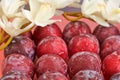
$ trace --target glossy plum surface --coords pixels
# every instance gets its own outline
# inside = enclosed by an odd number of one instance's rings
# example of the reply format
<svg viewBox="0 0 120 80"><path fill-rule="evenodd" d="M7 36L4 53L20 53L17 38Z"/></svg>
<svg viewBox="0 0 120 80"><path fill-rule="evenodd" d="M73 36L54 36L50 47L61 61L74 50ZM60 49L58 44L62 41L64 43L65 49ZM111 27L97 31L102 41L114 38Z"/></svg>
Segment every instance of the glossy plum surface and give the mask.
<svg viewBox="0 0 120 80"><path fill-rule="evenodd" d="M117 73L113 75L112 76L110 79L111 80L120 80L120 72L118 73Z"/></svg>
<svg viewBox="0 0 120 80"><path fill-rule="evenodd" d="M90 34L91 32L90 28L89 27L85 22L79 21L75 21L73 22L69 22L65 27L63 31L63 38L67 44L68 44L71 38L77 35L82 34Z"/></svg>
<svg viewBox="0 0 120 80"><path fill-rule="evenodd" d="M9 72L21 72L23 74L27 75L31 77L33 77L34 71L34 65L32 61L27 57L23 55L19 54L12 54L8 56L5 58L5 60L3 66L3 75L4 75Z"/></svg>
<svg viewBox="0 0 120 80"><path fill-rule="evenodd" d="M111 36L106 39L105 40L102 44L101 47L101 51L100 55L102 60L104 60L105 57L115 51L120 51L120 35L113 35L115 36Z"/></svg>
<svg viewBox="0 0 120 80"><path fill-rule="evenodd" d="M60 73L56 72L57 73L45 73L38 78L38 80L68 80L66 76Z"/></svg>
<svg viewBox="0 0 120 80"><path fill-rule="evenodd" d="M32 80L31 77L28 76L24 74L17 72L12 72L5 74L0 80Z"/></svg>
<svg viewBox="0 0 120 80"><path fill-rule="evenodd" d="M109 80L110 78L110 76L111 78L113 74L114 75L116 73L120 72L120 54L116 52L113 52L113 53L107 56L103 61L102 69L105 79L105 80Z"/></svg>
<svg viewBox="0 0 120 80"><path fill-rule="evenodd" d="M81 51L88 51L93 52L97 54L99 54L99 49L100 51L99 47L99 43L95 36L94 36L91 34L82 34L80 35L74 36L70 41L68 47L69 57L70 57L74 54Z"/></svg>
<svg viewBox="0 0 120 80"><path fill-rule="evenodd" d="M68 58L68 53L67 46L62 38L55 36L50 36L48 37L47 37L40 41L40 42L37 47L37 56L39 57L45 54L56 54L60 56L65 60L69 59Z"/></svg>
<svg viewBox="0 0 120 80"><path fill-rule="evenodd" d="M67 72L68 68L66 62L59 56L55 54L46 54L42 56L41 56L36 63L36 72L38 76L39 76L46 72L59 72L65 75L67 75Z"/></svg>
<svg viewBox="0 0 120 80"><path fill-rule="evenodd" d="M100 73L101 71L101 61L97 54L90 52L79 52L75 54L70 58L70 59L68 63L69 70L70 76L71 77L73 77L78 71L83 70L94 70Z"/></svg>
<svg viewBox="0 0 120 80"><path fill-rule="evenodd" d="M4 51L4 53L5 57L13 53L23 54L24 55L28 57L32 60L34 60L35 56L35 51L36 47L34 43L30 38L23 36L19 36L15 37L9 45L9 46L6 47Z"/></svg>
<svg viewBox="0 0 120 80"><path fill-rule="evenodd" d="M95 29L93 33L97 38L101 44L107 37L114 35L119 35L119 30L117 29L118 28L113 25L110 25L109 27L98 25Z"/></svg>
<svg viewBox="0 0 120 80"><path fill-rule="evenodd" d="M33 38L36 44L36 45L44 38L48 36L58 36L62 38L62 33L58 25L54 23L50 25L48 25L43 27L39 26L36 27L33 33Z"/></svg>
<svg viewBox="0 0 120 80"><path fill-rule="evenodd" d="M32 31L30 31L20 34L20 36L25 36L31 39L33 39Z"/></svg>
<svg viewBox="0 0 120 80"><path fill-rule="evenodd" d="M82 70L77 73L76 74L71 80L104 80L103 76L99 73L95 71L91 70Z"/></svg>

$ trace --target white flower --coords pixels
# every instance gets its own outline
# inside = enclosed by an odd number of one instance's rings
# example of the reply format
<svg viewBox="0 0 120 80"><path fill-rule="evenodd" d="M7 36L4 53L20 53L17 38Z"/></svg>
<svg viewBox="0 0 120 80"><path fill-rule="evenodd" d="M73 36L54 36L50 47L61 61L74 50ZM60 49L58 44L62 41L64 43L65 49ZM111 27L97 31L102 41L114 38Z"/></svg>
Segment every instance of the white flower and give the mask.
<svg viewBox="0 0 120 80"><path fill-rule="evenodd" d="M118 0L109 0L106 2L106 6L105 10L102 11L102 14L105 19L109 22L119 22L120 24L120 1Z"/></svg>
<svg viewBox="0 0 120 80"><path fill-rule="evenodd" d="M39 26L44 26L48 24L50 24L56 22L56 20L49 20L54 16L55 12L55 8L53 7L52 6L52 5L45 3L47 4L42 4L42 3L36 0L29 0L30 12L29 10L25 10L24 8L23 12L24 16L29 20Z"/></svg>
<svg viewBox="0 0 120 80"><path fill-rule="evenodd" d="M76 1L76 0L37 0L43 3L48 3L54 5L57 9L63 8L73 3L74 1ZM78 1L78 0L77 0Z"/></svg>
<svg viewBox="0 0 120 80"><path fill-rule="evenodd" d="M49 24L51 24L57 21L61 21L59 20L55 20L51 19L55 14L59 14L58 15L62 13L61 11L57 10L58 9L62 8L72 3L74 1L72 0L29 0L29 2L30 10L25 10L24 8L23 12L24 16L29 20L34 23L36 24L34 25L41 26L45 26Z"/></svg>
<svg viewBox="0 0 120 80"><path fill-rule="evenodd" d="M13 37L14 37L32 28L34 26L34 23L32 23L27 26L25 28L22 28L24 24L28 23L29 21L27 19L24 18L19 18L17 17L13 19L13 21L9 21L8 18L6 16L2 16L2 18L0 19L0 26L4 31ZM22 29L21 29L22 28Z"/></svg>
<svg viewBox="0 0 120 80"><path fill-rule="evenodd" d="M23 0L1 0L1 6L4 13L7 17L11 18L12 17L19 16L23 16L21 12L21 8L27 3Z"/></svg>
<svg viewBox="0 0 120 80"><path fill-rule="evenodd" d="M120 4L119 0L83 0L83 2L81 6L81 10L83 11L81 11L83 15L84 16L93 20L99 24L105 26L109 26L109 23L114 22L120 22Z"/></svg>
<svg viewBox="0 0 120 80"><path fill-rule="evenodd" d="M68 7L81 8L80 2L83 0L74 0L74 2L68 6Z"/></svg>
<svg viewBox="0 0 120 80"><path fill-rule="evenodd" d="M1 2L0 5L0 19L4 13L3 12L1 5Z"/></svg>
<svg viewBox="0 0 120 80"><path fill-rule="evenodd" d="M110 26L109 25L104 19L101 13L101 10L102 12L105 8L105 1L103 0L83 0L83 2L81 6L81 11L83 15L84 16L91 19L95 21L99 24L106 26Z"/></svg>

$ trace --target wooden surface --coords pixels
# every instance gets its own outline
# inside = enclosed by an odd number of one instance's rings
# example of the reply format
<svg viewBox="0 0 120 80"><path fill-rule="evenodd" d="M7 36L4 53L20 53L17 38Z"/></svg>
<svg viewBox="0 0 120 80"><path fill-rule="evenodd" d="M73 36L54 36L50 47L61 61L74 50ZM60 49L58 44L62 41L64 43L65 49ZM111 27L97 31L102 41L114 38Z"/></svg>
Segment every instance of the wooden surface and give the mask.
<svg viewBox="0 0 120 80"><path fill-rule="evenodd" d="M64 26L69 22L61 16L58 17L53 17L56 19L62 19L62 22L57 22L57 23L63 32L63 30ZM3 52L5 51L0 51L0 79L2 76L2 64L4 64L4 53ZM81 21L83 21L87 23L90 27L93 32L94 28L98 25L97 24L93 22L86 19L81 19ZM120 24L116 24L116 25L119 29L120 31Z"/></svg>

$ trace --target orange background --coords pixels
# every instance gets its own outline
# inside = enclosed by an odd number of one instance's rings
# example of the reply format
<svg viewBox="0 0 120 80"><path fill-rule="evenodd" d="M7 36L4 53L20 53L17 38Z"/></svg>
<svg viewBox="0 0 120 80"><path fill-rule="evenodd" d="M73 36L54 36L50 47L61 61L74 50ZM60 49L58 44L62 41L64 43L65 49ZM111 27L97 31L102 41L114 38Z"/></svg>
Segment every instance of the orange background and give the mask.
<svg viewBox="0 0 120 80"><path fill-rule="evenodd" d="M62 19L62 22L55 22L58 24L62 31L63 31L64 26L69 22L63 17L61 16L57 17L53 17L56 19ZM5 64L3 63L4 61L4 53L3 52L5 51L0 51L0 79L2 76L2 64ZM81 19L81 21L83 21L87 23L90 27L93 32L94 28L98 25L97 24L89 20L85 19ZM118 28L120 31L120 24L115 24Z"/></svg>

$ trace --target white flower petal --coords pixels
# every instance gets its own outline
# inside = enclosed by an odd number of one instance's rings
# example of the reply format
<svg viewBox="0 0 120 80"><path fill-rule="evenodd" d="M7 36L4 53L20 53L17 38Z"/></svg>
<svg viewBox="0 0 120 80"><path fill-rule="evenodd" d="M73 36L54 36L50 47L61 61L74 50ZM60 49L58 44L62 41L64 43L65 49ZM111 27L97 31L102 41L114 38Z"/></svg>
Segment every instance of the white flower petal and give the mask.
<svg viewBox="0 0 120 80"><path fill-rule="evenodd" d="M10 23L12 23L14 28L19 29L25 24L29 22L26 18L16 18Z"/></svg>
<svg viewBox="0 0 120 80"><path fill-rule="evenodd" d="M12 29L12 31L8 30L9 31L11 32L9 34L14 37L17 36L22 33L30 29L34 26L34 23L32 23L23 29Z"/></svg>
<svg viewBox="0 0 120 80"><path fill-rule="evenodd" d="M78 3L73 3L71 4L67 7L79 8L81 8L81 5Z"/></svg>
<svg viewBox="0 0 120 80"><path fill-rule="evenodd" d="M37 21L34 23L38 26L44 27L45 26L53 23L57 21L61 21L59 20L47 20L49 21L45 21L37 22Z"/></svg>
<svg viewBox="0 0 120 80"><path fill-rule="evenodd" d="M1 19L0 20L0 27L4 29L5 25Z"/></svg>
<svg viewBox="0 0 120 80"><path fill-rule="evenodd" d="M41 24L43 20L44 21L47 21L54 16L55 12L54 6L53 8L52 5L47 4L43 4L43 6L42 4L36 16L34 21L38 23L37 24ZM42 25L38 25L40 26ZM46 25L47 25L47 24L46 23Z"/></svg>
<svg viewBox="0 0 120 80"><path fill-rule="evenodd" d="M106 3L106 8L101 12L104 18L109 22L119 22L120 20L120 4L118 0L108 0Z"/></svg>
<svg viewBox="0 0 120 80"><path fill-rule="evenodd" d="M6 24L7 24L8 20L6 16L3 15L2 17L2 21Z"/></svg>
<svg viewBox="0 0 120 80"><path fill-rule="evenodd" d="M18 9L20 9L21 6L25 5L25 2L24 1L18 1L16 0L14 1L14 3L12 3L9 5L8 13L10 13L12 14L18 12ZM13 2L11 1L11 2Z"/></svg>
<svg viewBox="0 0 120 80"><path fill-rule="evenodd" d="M42 3L36 0L29 0L30 10L27 10L23 9L22 11L25 17L29 20L36 25L42 26L45 25L55 22L57 20L49 20L55 15L56 9L57 8L53 5L49 3Z"/></svg>
<svg viewBox="0 0 120 80"><path fill-rule="evenodd" d="M17 15L21 10L22 6L23 6L27 3L25 1L21 0L1 0L1 4L2 8L3 11L6 16L12 18L10 17L15 17L16 15L16 13ZM18 14L17 17L18 16L19 16ZM20 16L21 16L22 15L20 15Z"/></svg>
<svg viewBox="0 0 120 80"><path fill-rule="evenodd" d="M24 32L25 32L30 29L34 26L34 23L32 23L30 24L24 28L23 29L19 29L15 30L16 34L14 33L15 34L12 36L16 36Z"/></svg>
<svg viewBox="0 0 120 80"><path fill-rule="evenodd" d="M0 19L2 17L3 13L3 11L1 5L1 1L0 4Z"/></svg>
<svg viewBox="0 0 120 80"><path fill-rule="evenodd" d="M12 21L14 22L9 22L6 16L3 16L0 20L0 27L7 33L13 37L18 35L30 29L34 26L34 23L32 23L24 28L22 30L21 28L24 24L28 22L27 20L26 22L26 19L17 18ZM20 25L19 26L19 24L20 24Z"/></svg>
<svg viewBox="0 0 120 80"><path fill-rule="evenodd" d="M11 31L15 28L10 27L13 26L11 24L6 21L9 21L5 19L7 19L4 15L0 20L0 27L7 33L11 35L12 35L13 32ZM9 26L7 25L9 24Z"/></svg>
<svg viewBox="0 0 120 80"><path fill-rule="evenodd" d="M24 16L30 21L33 22L33 17L31 12L27 10L22 9L24 10L22 10Z"/></svg>
<svg viewBox="0 0 120 80"><path fill-rule="evenodd" d="M29 0L29 4L32 17L35 17L38 11L38 10L41 5L41 3L36 0Z"/></svg>
<svg viewBox="0 0 120 80"><path fill-rule="evenodd" d="M61 10L56 10L56 11L55 15L58 16L62 15L64 12Z"/></svg>
<svg viewBox="0 0 120 80"><path fill-rule="evenodd" d="M103 18L97 16L91 15L90 17L99 24L105 26L109 26L109 22L108 24Z"/></svg>
<svg viewBox="0 0 120 80"><path fill-rule="evenodd" d="M120 14L116 15L112 15L115 17L110 17L106 20L116 22L120 22Z"/></svg>
<svg viewBox="0 0 120 80"><path fill-rule="evenodd" d="M91 19L95 21L99 24L103 25L104 26L109 26L108 22L111 22L109 23L114 22L120 22L120 5L119 0L96 0L98 1L94 0L83 0L83 2L81 6L81 10L83 15L84 16Z"/></svg>
<svg viewBox="0 0 120 80"><path fill-rule="evenodd" d="M35 24L38 26L47 26L45 25L51 24L57 21L60 21L58 20L48 20L53 17L55 13L55 9L52 5L48 4L42 4L39 9L35 18L34 19ZM48 15L48 13L49 13L49 14Z"/></svg>
<svg viewBox="0 0 120 80"><path fill-rule="evenodd" d="M82 7L81 5L81 10L84 16L85 15L91 14L97 11L97 7L95 6L97 6L94 2L94 0L91 1L87 0L83 0Z"/></svg>
<svg viewBox="0 0 120 80"><path fill-rule="evenodd" d="M73 3L75 1L73 0L37 0L43 3L49 3L56 6L57 9L66 7L67 6Z"/></svg>
<svg viewBox="0 0 120 80"><path fill-rule="evenodd" d="M98 1L94 0L83 0L83 5L82 3L81 9L83 14L93 14L97 12L101 12L101 11L104 7L105 6L105 2L102 0L96 0Z"/></svg>
<svg viewBox="0 0 120 80"><path fill-rule="evenodd" d="M118 0L108 0L106 4L110 7L115 7L115 8L119 6L120 6L120 1Z"/></svg>

